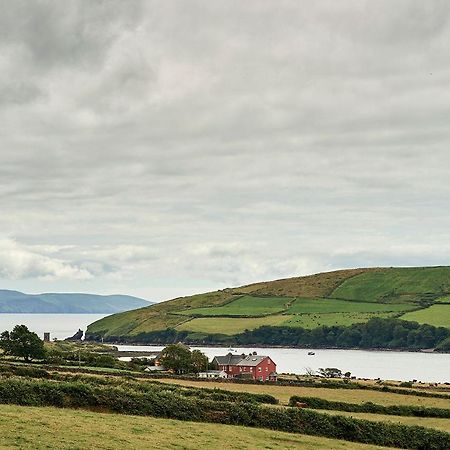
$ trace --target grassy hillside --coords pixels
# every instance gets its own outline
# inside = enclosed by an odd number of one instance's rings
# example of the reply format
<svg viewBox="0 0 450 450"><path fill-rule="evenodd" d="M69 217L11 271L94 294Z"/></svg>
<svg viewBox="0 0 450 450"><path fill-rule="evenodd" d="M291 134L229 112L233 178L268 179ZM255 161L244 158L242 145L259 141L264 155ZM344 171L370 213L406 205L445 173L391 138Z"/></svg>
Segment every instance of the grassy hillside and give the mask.
<svg viewBox="0 0 450 450"><path fill-rule="evenodd" d="M248 330L253 330L265 325L312 329L320 326L347 325L366 322L373 317L385 318L398 317L438 326L450 327L450 267L427 267L423 268L376 268L341 270L313 275L259 283L171 300L150 307L111 316L91 324L88 329L88 335L97 338L132 336L161 330L172 329L206 335L211 334L233 335Z"/></svg>

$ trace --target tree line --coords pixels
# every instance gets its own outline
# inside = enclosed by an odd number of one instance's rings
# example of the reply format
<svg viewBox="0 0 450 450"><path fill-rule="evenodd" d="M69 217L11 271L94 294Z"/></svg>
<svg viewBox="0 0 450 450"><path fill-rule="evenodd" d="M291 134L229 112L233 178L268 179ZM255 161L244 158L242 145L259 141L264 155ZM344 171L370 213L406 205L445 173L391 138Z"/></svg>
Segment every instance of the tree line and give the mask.
<svg viewBox="0 0 450 450"><path fill-rule="evenodd" d="M257 345L277 345L297 347L336 348L361 348L366 349L381 348L411 350L434 348L440 351L446 352L450 351L450 329L442 327L435 327L431 325L391 318L373 318L367 322L355 324L348 326L324 326L313 329L296 328L284 326L263 326L253 330L248 330L232 336L227 336L220 334L211 334L200 336L197 332L195 338L191 337L190 332L186 331L179 331L172 328L130 336L112 336L105 338L105 342L142 343L159 343L163 344L183 341L189 344ZM100 340L101 336L90 335L89 339Z"/></svg>

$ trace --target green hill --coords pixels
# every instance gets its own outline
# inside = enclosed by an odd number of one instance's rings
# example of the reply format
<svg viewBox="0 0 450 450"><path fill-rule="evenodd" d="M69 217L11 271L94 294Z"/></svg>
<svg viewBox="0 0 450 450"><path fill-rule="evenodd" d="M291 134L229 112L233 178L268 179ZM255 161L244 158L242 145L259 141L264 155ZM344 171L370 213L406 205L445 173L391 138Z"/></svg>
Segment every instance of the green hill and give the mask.
<svg viewBox="0 0 450 450"><path fill-rule="evenodd" d="M168 330L184 331L188 333L187 337L197 339L210 334L229 336L255 329L265 325L312 329L322 326L344 326L367 322L373 318L402 318L432 325L450 327L450 267L426 267L422 268L374 268L341 270L313 275L259 283L171 300L148 307L109 316L90 325L87 331L87 337L94 338L137 340L146 333Z"/></svg>

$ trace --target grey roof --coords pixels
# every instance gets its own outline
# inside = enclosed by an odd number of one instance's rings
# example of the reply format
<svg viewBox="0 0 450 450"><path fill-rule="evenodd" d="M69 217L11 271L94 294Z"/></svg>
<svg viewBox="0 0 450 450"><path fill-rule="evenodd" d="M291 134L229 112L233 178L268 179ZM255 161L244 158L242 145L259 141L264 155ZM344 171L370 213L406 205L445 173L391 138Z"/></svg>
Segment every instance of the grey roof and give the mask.
<svg viewBox="0 0 450 450"><path fill-rule="evenodd" d="M242 355L234 355L231 353L226 354L228 355L220 356L215 356L214 359L219 365L235 365L240 362L243 358Z"/></svg>
<svg viewBox="0 0 450 450"><path fill-rule="evenodd" d="M240 366L256 366L262 362L267 356L259 355L249 355L239 361L240 362L235 365Z"/></svg>

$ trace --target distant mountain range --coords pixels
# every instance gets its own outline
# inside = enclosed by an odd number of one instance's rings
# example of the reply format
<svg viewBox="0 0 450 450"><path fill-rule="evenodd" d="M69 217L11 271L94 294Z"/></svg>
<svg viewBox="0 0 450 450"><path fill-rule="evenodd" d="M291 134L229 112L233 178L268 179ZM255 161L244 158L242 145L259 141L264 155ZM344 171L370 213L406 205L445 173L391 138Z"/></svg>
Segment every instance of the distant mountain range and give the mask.
<svg viewBox="0 0 450 450"><path fill-rule="evenodd" d="M140 298L126 295L107 295L107 296L91 294L71 293L60 293L26 294L21 292L8 290L0 290L0 313L67 313L90 314L111 314L149 306L153 303Z"/></svg>

